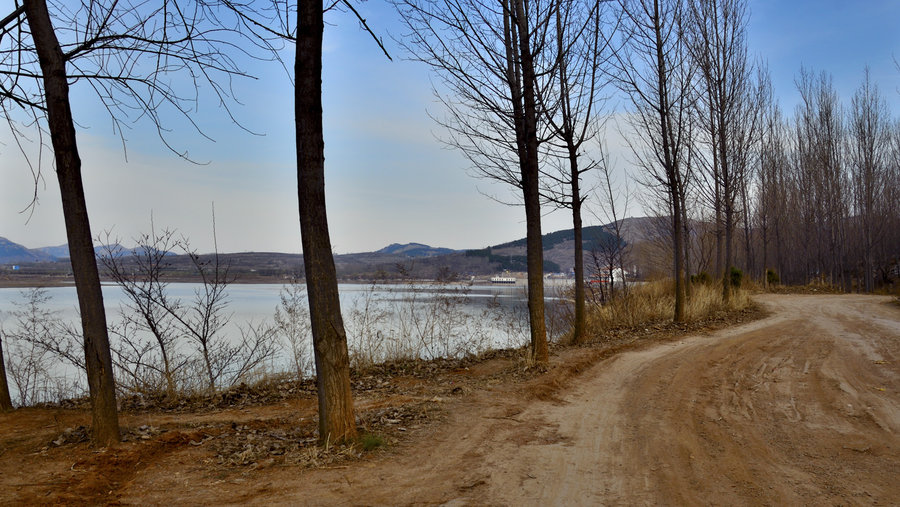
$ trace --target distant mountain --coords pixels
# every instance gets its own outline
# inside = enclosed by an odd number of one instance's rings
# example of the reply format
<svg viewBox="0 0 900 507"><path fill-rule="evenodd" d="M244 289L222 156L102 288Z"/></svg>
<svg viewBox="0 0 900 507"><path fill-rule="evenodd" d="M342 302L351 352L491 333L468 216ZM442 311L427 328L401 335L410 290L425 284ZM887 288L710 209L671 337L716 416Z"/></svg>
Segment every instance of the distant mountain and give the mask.
<svg viewBox="0 0 900 507"><path fill-rule="evenodd" d="M401 244L395 243L374 252L380 254L384 254L399 255L412 258L427 257L432 257L450 254L456 252L456 250L446 248L432 247L424 244L414 243Z"/></svg>
<svg viewBox="0 0 900 507"><path fill-rule="evenodd" d="M35 249L37 251L42 252L54 259L60 259L69 258L69 250L67 244L63 244L63 245L47 247L43 247Z"/></svg>
<svg viewBox="0 0 900 507"><path fill-rule="evenodd" d="M111 252L116 257L121 257L135 252L140 251L140 247L136 247L129 249L118 243L107 245L94 246L95 255L106 255ZM36 252L41 252L50 257L50 260L64 260L70 258L69 249L67 244L50 247L44 247L32 250ZM166 252L166 255L176 255L172 252Z"/></svg>
<svg viewBox="0 0 900 507"><path fill-rule="evenodd" d="M334 256L339 278L364 280L407 277L426 278L438 277L447 270L462 276L487 275L505 271L521 272L526 270L526 239L521 239L481 249L465 250L432 247L422 243L392 244L375 252L354 253ZM262 277L283 279L303 273L302 255L270 252L245 252L240 253L219 253L220 260L230 266L231 273L245 278ZM68 249L66 245L36 249L29 249L0 237L0 264L33 264L21 267L21 272L38 273L66 273L71 269L67 262L51 262L68 260ZM646 254L638 249L639 245L659 243L653 240L665 236L668 225L667 218L641 217L624 219L620 222L621 241L631 246L636 256L632 262L639 265ZM574 264L574 230L567 229L544 234L543 239L545 272L569 272ZM616 241L613 224L583 228L585 266L592 264L591 250L607 248ZM189 276L195 271L190 257L169 252L166 265L177 275ZM138 248L129 249L117 244L109 247L117 256L126 256ZM106 246L95 247L98 254L106 253ZM203 261L212 261L212 255L203 254Z"/></svg>
<svg viewBox="0 0 900 507"><path fill-rule="evenodd" d="M574 229L565 229L542 235L542 242L544 253L544 272L568 272L574 266ZM524 271L526 251L526 237L518 240L496 245L485 249L467 251L466 255L471 257L476 256L488 259L491 265L512 271ZM668 222L666 218L650 217L639 217L620 220L620 241L625 245L637 245L665 234ZM616 243L614 223L604 225L590 226L582 228L583 244L583 251L586 267L592 264L592 252L596 250L601 252Z"/></svg>
<svg viewBox="0 0 900 507"><path fill-rule="evenodd" d="M0 264L10 264L53 261L53 257L39 250L32 250L0 236Z"/></svg>
<svg viewBox="0 0 900 507"><path fill-rule="evenodd" d="M583 227L582 232L583 241L585 250L589 250L593 247L594 243L602 243L614 240L611 224L607 225ZM570 242L574 242L574 229L566 229L542 235L542 246L545 251L553 249L560 245ZM527 239L523 238L518 240L498 245L491 247L495 250L525 248L527 243Z"/></svg>

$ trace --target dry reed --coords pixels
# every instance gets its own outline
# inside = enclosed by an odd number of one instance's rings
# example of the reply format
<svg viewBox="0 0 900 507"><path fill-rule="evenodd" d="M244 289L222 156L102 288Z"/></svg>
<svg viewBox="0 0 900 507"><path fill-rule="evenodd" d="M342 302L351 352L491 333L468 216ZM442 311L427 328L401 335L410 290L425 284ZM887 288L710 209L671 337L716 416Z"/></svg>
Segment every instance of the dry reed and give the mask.
<svg viewBox="0 0 900 507"><path fill-rule="evenodd" d="M606 331L658 325L671 322L674 311L674 283L670 280L659 280L630 286L627 293L620 293L603 304L591 305L588 316L588 324L593 334L601 334ZM724 312L743 309L750 305L749 291L737 289L727 303L723 298L721 288L716 284L693 284L691 294L685 305L685 318L688 323L703 320Z"/></svg>

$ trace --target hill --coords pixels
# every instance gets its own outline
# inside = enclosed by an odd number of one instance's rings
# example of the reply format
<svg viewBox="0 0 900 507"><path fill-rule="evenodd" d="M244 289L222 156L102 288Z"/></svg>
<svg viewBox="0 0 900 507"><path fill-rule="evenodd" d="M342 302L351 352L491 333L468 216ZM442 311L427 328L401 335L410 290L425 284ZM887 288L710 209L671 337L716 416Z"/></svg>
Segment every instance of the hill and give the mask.
<svg viewBox="0 0 900 507"><path fill-rule="evenodd" d="M57 260L50 255L39 250L32 250L22 245L13 242L3 237L0 237L0 264L14 264L44 262L51 262Z"/></svg>
<svg viewBox="0 0 900 507"><path fill-rule="evenodd" d="M451 273L466 277L491 275L506 270L517 272L526 271L526 239L522 239L480 249L459 251L447 248L432 247L422 243L392 244L377 251L336 255L335 262L339 277L345 280L362 280L404 278L436 278ZM280 280L294 276L302 276L302 255L272 252L244 252L219 255L220 260L230 266L231 273L246 281ZM0 237L0 264L22 264L19 273L39 275L67 275L70 271L67 245L32 250ZM574 230L566 229L543 235L545 261L544 272L569 272L574 264ZM665 226L665 218L627 218L621 222L622 240L627 244L635 245L657 237L660 226ZM587 227L583 229L585 264L591 267L593 250L615 245L616 239L611 224ZM167 263L174 276L192 276L192 264L189 256L170 254ZM126 257L131 250L114 244L113 250ZM205 261L211 261L213 256L208 254L200 257ZM105 247L97 247L99 254Z"/></svg>
<svg viewBox="0 0 900 507"><path fill-rule="evenodd" d="M456 250L446 248L432 247L428 245L417 243L412 243L402 244L394 243L377 251L374 253L401 255L414 258L421 257L430 257L450 254L456 252Z"/></svg>

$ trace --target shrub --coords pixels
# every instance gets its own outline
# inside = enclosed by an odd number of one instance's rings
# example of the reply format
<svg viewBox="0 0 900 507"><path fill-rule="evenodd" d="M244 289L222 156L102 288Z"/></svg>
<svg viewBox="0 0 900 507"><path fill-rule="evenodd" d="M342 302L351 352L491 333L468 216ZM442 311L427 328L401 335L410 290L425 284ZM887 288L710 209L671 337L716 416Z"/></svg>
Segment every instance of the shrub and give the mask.
<svg viewBox="0 0 900 507"><path fill-rule="evenodd" d="M732 266L729 273L730 279L730 286L733 288L740 288L742 284L743 276L743 272L739 269L733 266Z"/></svg>
<svg viewBox="0 0 900 507"><path fill-rule="evenodd" d="M385 445L385 441L384 438L376 434L370 433L363 433L359 438L359 443L364 451L368 452L376 449Z"/></svg>
<svg viewBox="0 0 900 507"><path fill-rule="evenodd" d="M773 269L770 268L766 270L766 280L769 285L778 285L780 282L780 278L777 272Z"/></svg>
<svg viewBox="0 0 900 507"><path fill-rule="evenodd" d="M713 279L710 274L705 271L701 271L701 272L695 275L691 275L691 283L696 284L713 285Z"/></svg>

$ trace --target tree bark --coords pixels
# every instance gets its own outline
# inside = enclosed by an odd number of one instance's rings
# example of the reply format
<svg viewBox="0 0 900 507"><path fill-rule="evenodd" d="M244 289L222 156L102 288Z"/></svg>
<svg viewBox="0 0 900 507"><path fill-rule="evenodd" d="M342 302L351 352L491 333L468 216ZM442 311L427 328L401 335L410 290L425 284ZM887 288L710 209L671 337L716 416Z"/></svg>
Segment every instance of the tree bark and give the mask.
<svg viewBox="0 0 900 507"><path fill-rule="evenodd" d="M725 237L723 271L722 277L723 293L723 300L727 302L731 299L732 292L731 279L731 270L733 266L734 201L733 177L731 173L733 169L728 158L727 147L727 140L725 127L726 123L724 103L719 105L718 112L718 131L720 172L722 179L722 189L724 224ZM723 92L719 91L720 98Z"/></svg>
<svg viewBox="0 0 900 507"><path fill-rule="evenodd" d="M682 194L681 201L682 225L683 235L684 261L684 278L685 296L687 300L691 299L693 294L691 280L691 258L690 254L691 248L691 234L690 223L687 216L687 203L685 198Z"/></svg>
<svg viewBox="0 0 900 507"><path fill-rule="evenodd" d="M0 412L12 411L13 407L10 395L5 366L5 357L3 353L2 342L2 336L0 336Z"/></svg>
<svg viewBox="0 0 900 507"><path fill-rule="evenodd" d="M684 260L683 231L681 201L681 188L682 183L673 146L670 102L668 94L668 71L665 58L661 16L658 1L654 1L653 25L655 40L657 82L659 93L659 106L661 145L667 180L668 192L672 205L672 231L673 235L675 302L673 321L679 323L684 321L685 292L683 272Z"/></svg>
<svg viewBox="0 0 900 507"><path fill-rule="evenodd" d="M571 183L574 241L575 256L574 263L575 289L575 318L573 334L573 341L578 344L584 343L586 339L585 326L585 292L583 250L583 231L581 211L582 205L579 186L579 174L577 160L577 154L573 150L570 154L572 185Z"/></svg>
<svg viewBox="0 0 900 507"><path fill-rule="evenodd" d="M543 255L541 226L538 149L537 132L537 113L534 64L530 46L530 33L527 15L523 0L515 0L514 4L522 71L523 91L523 122L524 158L520 153L520 161L524 202L526 217L526 247L528 274L528 301L533 362L546 365L549 361L549 351L546 334L543 281Z"/></svg>
<svg viewBox="0 0 900 507"><path fill-rule="evenodd" d="M104 306L81 176L81 163L78 152L74 124L70 106L65 60L57 38L44 0L27 0L24 6L42 71L48 122L55 159L57 177L61 194L70 256L79 303L83 331L87 374L92 406L92 441L99 445L107 445L120 441L112 365Z"/></svg>
<svg viewBox="0 0 900 507"><path fill-rule="evenodd" d="M322 443L342 441L355 438L357 433L350 385L347 340L340 309L336 273L327 222L324 173L324 145L322 115L322 42L324 26L322 1L299 1L295 64L295 112L299 209L303 255L314 347L319 408L319 438Z"/></svg>

